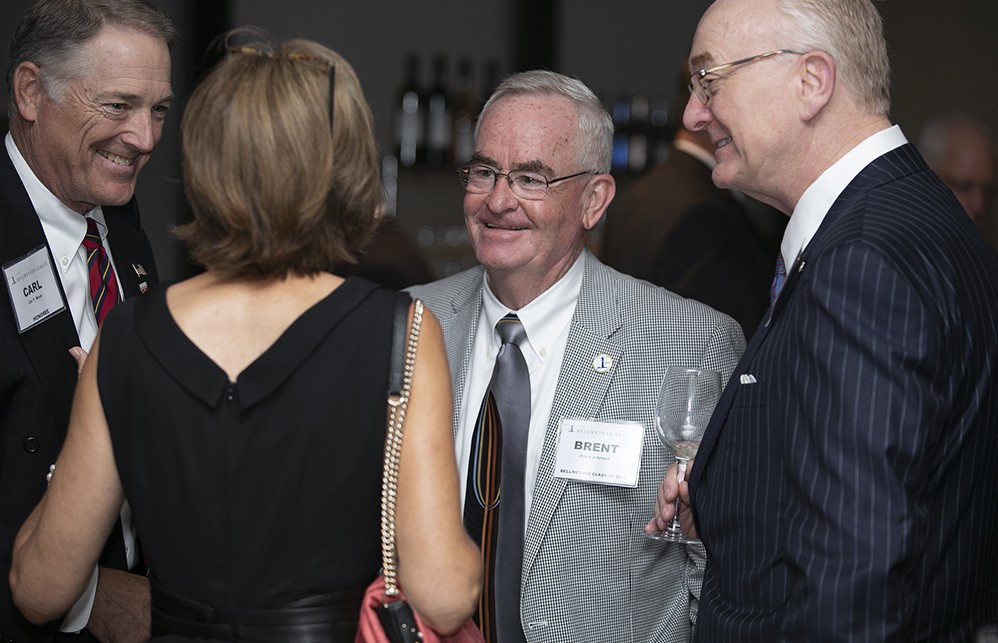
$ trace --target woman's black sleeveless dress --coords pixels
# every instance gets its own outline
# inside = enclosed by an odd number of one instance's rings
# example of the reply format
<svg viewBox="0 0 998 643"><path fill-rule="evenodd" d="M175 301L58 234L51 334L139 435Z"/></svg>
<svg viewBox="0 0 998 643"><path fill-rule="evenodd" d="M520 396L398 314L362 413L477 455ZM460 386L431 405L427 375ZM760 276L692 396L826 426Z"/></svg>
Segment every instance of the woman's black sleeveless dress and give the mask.
<svg viewBox="0 0 998 643"><path fill-rule="evenodd" d="M154 634L166 641L253 639L259 623L285 619L288 605L313 606L292 609L290 622L336 621L313 630L270 630L277 640L352 640L361 593L380 568L379 532L381 463L385 432L387 375L395 294L360 278L351 278L300 317L233 382L183 334L166 307L165 286L116 307L103 324L97 381L111 434L118 471L132 511L153 587ZM184 631L176 622L195 622L184 636L169 635L163 628ZM216 623L234 620L258 624L234 629ZM200 628L201 621L214 622L212 628Z"/></svg>

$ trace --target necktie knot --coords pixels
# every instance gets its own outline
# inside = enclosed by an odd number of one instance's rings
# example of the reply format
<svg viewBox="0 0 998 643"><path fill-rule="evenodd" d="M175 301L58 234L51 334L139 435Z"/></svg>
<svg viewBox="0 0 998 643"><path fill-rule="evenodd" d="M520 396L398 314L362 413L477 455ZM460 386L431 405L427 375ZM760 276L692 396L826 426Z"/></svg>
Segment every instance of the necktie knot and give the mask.
<svg viewBox="0 0 998 643"><path fill-rule="evenodd" d="M513 313L509 313L499 320L496 325L496 330L500 337L503 344L513 344L520 345L526 338L526 333L524 328L517 315Z"/></svg>
<svg viewBox="0 0 998 643"><path fill-rule="evenodd" d="M91 218L86 218L87 228L82 244L85 250L92 304L97 322L101 323L108 312L118 302L118 288L112 267L107 254L104 249L96 222Z"/></svg>
<svg viewBox="0 0 998 643"><path fill-rule="evenodd" d="M86 218L87 228L83 241L83 245L88 254L88 263L90 262L92 253L102 246L100 234L95 220L91 218Z"/></svg>

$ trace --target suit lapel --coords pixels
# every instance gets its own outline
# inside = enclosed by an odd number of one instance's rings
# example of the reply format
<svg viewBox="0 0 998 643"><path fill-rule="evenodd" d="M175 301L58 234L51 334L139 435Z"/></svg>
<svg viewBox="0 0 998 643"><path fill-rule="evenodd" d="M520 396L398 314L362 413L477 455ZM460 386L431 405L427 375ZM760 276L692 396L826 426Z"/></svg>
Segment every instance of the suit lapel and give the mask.
<svg viewBox="0 0 998 643"><path fill-rule="evenodd" d="M548 423L531 503L524 545L523 568L525 577L532 566L567 484L566 480L553 477L560 420L567 417L588 419L598 417L612 379L612 375L597 373L593 367L593 359L599 355L608 355L618 364L623 350L609 338L622 324L618 308L613 301L606 301L614 290L604 283L607 270L586 251L585 273L576 309L571 321L568 338Z"/></svg>
<svg viewBox="0 0 998 643"><path fill-rule="evenodd" d="M137 205L134 198L129 203L121 207L103 206L102 208L108 229L108 241L115 266L119 284L126 299L143 293L149 287L158 283L158 276L150 245L140 226Z"/></svg>
<svg viewBox="0 0 998 643"><path fill-rule="evenodd" d="M55 400L71 400L76 382L76 365L66 351L71 347L80 343L70 311L66 309L18 336L22 345L50 399ZM0 244L2 255L0 260L3 264L23 256L43 244L49 253L51 264L55 266L40 222L6 151L0 150ZM3 297L7 309L3 314L11 317L11 328L16 329L9 297ZM63 303L66 297L61 290L61 281L57 278ZM62 373L66 377L52 377L48 375Z"/></svg>
<svg viewBox="0 0 998 643"><path fill-rule="evenodd" d="M484 285L484 270L480 269L468 281L460 286L449 302L449 308L439 311L438 316L443 332L448 361L458 368L451 368L452 387L454 402L452 424L455 440L457 435L466 379L470 363L482 306L482 289Z"/></svg>

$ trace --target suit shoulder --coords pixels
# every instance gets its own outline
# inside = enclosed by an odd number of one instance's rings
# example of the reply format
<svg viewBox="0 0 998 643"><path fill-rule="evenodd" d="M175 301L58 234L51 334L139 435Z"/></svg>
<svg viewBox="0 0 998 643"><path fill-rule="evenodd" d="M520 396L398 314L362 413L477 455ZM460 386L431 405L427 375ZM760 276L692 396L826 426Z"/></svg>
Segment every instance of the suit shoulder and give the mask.
<svg viewBox="0 0 998 643"><path fill-rule="evenodd" d="M707 326L739 326L732 318L699 301L683 297L665 288L644 280L638 279L606 266L603 277L607 282L601 286L608 292L615 293L617 305L629 317L643 317L650 316L683 319L686 323Z"/></svg>
<svg viewBox="0 0 998 643"><path fill-rule="evenodd" d="M109 226L113 226L115 222L126 224L135 229L141 229L141 219L137 199L134 195L129 202L120 206L102 206L101 209Z"/></svg>
<svg viewBox="0 0 998 643"><path fill-rule="evenodd" d="M484 270L480 265L461 272L426 284L417 285L406 289L412 296L421 300L439 317L446 311L450 311L456 299L477 292L483 283L484 275Z"/></svg>
<svg viewBox="0 0 998 643"><path fill-rule="evenodd" d="M931 171L922 170L895 177L869 189L829 226L828 234L819 247L830 250L845 251L851 247L861 248L870 256L880 256L899 268L915 282L923 282L930 275L946 272L959 282L967 279L965 272L971 265L976 270L995 273L995 256L951 192Z"/></svg>

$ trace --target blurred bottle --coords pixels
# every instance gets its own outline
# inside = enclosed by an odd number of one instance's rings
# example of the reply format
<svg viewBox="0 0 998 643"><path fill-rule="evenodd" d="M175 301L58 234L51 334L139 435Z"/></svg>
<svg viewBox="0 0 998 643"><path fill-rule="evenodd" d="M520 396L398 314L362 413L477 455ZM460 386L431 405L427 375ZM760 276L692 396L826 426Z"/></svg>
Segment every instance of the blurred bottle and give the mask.
<svg viewBox="0 0 998 643"><path fill-rule="evenodd" d="M454 114L452 143L453 155L453 161L456 166L463 166L469 161L474 151L474 141L473 130L479 106L474 90L472 74L472 64L469 58L464 57L459 60L455 84L454 99Z"/></svg>
<svg viewBox="0 0 998 643"><path fill-rule="evenodd" d="M447 70L447 61L443 55L437 55L434 60L432 82L427 95L426 124L426 163L431 167L441 167L452 162L450 156L452 119L451 114L451 101L448 89Z"/></svg>
<svg viewBox="0 0 998 643"><path fill-rule="evenodd" d="M664 162L668 157L671 149L673 125L670 121L670 107L668 99L663 96L656 96L651 99L649 118L651 144L650 163Z"/></svg>
<svg viewBox="0 0 998 643"><path fill-rule="evenodd" d="M650 102L647 96L639 93L633 95L631 99L630 116L630 126L628 144L628 170L635 173L643 171L648 166L650 146L650 126L649 122Z"/></svg>
<svg viewBox="0 0 998 643"><path fill-rule="evenodd" d="M419 68L420 60L418 54L408 53L406 60L406 70L403 82L397 93L393 109L393 145L401 166L411 167L422 161L425 155L424 118L425 106L419 80Z"/></svg>
<svg viewBox="0 0 998 643"><path fill-rule="evenodd" d="M615 171L626 171L628 167L630 136L630 123L631 101L627 95L621 94L614 100L610 111L613 118L614 130L611 167Z"/></svg>

